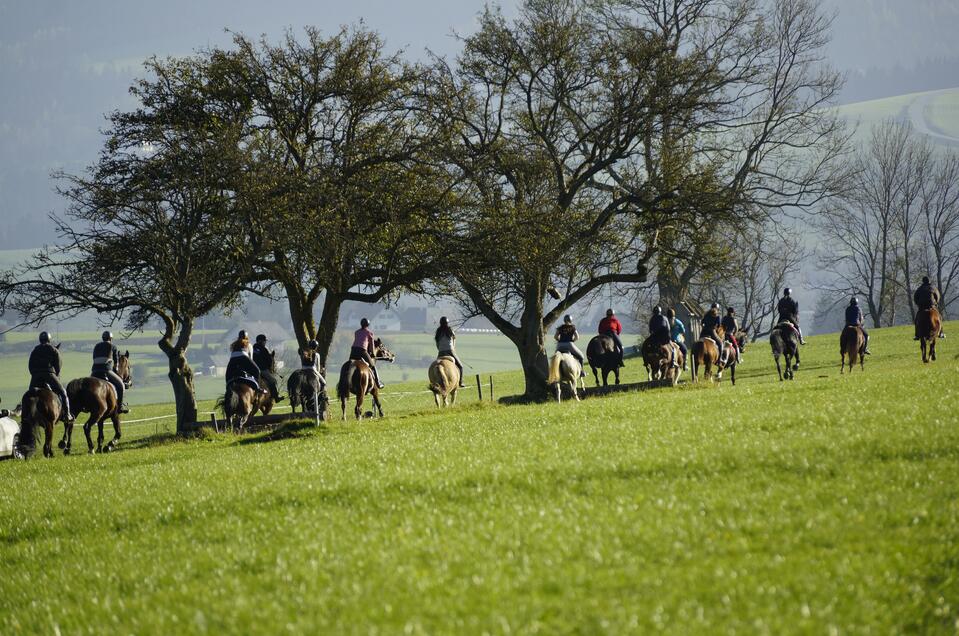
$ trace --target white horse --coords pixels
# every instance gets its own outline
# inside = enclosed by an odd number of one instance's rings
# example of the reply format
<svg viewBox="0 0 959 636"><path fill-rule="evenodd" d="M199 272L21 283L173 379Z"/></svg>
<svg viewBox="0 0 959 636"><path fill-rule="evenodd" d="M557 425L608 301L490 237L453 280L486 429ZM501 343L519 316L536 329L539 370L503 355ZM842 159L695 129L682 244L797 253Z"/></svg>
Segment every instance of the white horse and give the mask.
<svg viewBox="0 0 959 636"><path fill-rule="evenodd" d="M581 383L585 392L585 381L582 374L582 365L574 356L568 353L556 352L550 362L549 369L548 384L554 386L557 400L561 403L562 384L569 384L575 399L580 400L577 391L577 382Z"/></svg>

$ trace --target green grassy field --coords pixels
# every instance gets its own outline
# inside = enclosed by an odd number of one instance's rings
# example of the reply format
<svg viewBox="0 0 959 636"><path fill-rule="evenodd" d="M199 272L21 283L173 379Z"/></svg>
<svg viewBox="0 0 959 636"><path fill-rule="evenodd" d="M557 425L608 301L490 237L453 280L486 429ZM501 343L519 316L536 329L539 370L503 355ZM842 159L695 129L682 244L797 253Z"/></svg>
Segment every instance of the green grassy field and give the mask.
<svg viewBox="0 0 959 636"><path fill-rule="evenodd" d="M956 633L959 615L959 358L952 338L941 342L940 361L924 366L906 328L875 330L866 372L839 377L836 335L812 338L795 382L778 383L765 341L748 348L737 386L684 386L567 403L508 406L479 402L467 391L458 407L442 413L425 408L429 395L387 396L384 420L290 427L271 435L174 440L169 435L126 441L115 454L0 463L0 633L412 633L568 634L627 633ZM519 389L519 373L495 374L498 394ZM639 379L639 363L630 362L625 381ZM390 392L423 390L421 381Z"/></svg>

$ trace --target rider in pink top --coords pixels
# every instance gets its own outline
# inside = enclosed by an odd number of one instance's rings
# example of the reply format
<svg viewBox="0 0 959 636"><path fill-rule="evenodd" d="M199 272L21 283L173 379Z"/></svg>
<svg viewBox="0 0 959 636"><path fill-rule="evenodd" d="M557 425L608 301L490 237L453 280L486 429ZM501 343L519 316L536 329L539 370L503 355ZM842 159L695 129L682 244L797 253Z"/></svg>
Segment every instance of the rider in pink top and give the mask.
<svg viewBox="0 0 959 636"><path fill-rule="evenodd" d="M379 388L384 388L384 385L379 379L375 365L373 356L375 352L374 337L372 332L369 328L369 322L366 318L362 318L360 325L361 327L354 333L354 341L350 355L350 360L363 360L370 366L374 379Z"/></svg>

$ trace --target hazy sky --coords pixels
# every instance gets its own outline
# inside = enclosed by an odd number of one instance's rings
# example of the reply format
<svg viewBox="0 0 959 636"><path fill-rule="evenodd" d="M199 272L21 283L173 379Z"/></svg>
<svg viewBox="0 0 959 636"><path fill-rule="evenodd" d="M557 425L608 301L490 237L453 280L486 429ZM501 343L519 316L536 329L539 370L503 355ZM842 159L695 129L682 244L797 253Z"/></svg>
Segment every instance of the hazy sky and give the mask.
<svg viewBox="0 0 959 636"><path fill-rule="evenodd" d="M426 46L440 54L454 56L459 47L451 32L469 33L475 28L475 17L485 3L480 0L356 0L347 3L324 0L275 0L271 2L244 0L168 0L162 3L133 0L0 0L0 248L31 247L53 239L36 231L36 218L63 207L48 176L55 169L77 172L94 161L102 142L98 131L104 124L104 113L133 106L126 90L147 56L186 55L198 48L228 42L227 28L255 35L263 33L274 38L289 26L315 25L326 31L361 20L384 35L390 48L405 48L411 56L420 56ZM911 62L924 57L959 55L959 0L824 0L828 9L838 11L832 55L834 64L842 69ZM501 0L505 13L515 15L517 0Z"/></svg>

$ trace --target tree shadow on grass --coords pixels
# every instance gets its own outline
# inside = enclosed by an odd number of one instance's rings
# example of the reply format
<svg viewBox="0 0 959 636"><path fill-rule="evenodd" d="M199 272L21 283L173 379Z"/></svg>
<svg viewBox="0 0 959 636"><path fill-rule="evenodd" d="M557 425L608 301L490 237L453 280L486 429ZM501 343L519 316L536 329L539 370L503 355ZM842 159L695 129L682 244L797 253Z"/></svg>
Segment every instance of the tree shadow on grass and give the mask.
<svg viewBox="0 0 959 636"><path fill-rule="evenodd" d="M306 420L295 422L286 422L275 428L270 429L239 439L236 443L241 446L253 444L257 444L311 436L317 434L331 434L330 430L324 421L318 428L313 421Z"/></svg>

